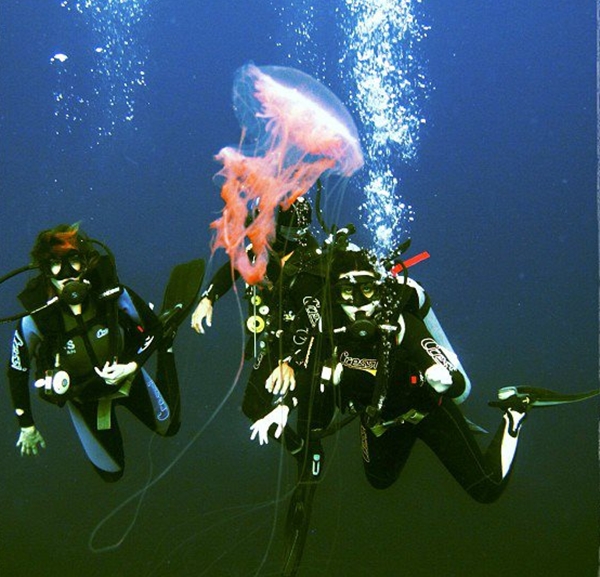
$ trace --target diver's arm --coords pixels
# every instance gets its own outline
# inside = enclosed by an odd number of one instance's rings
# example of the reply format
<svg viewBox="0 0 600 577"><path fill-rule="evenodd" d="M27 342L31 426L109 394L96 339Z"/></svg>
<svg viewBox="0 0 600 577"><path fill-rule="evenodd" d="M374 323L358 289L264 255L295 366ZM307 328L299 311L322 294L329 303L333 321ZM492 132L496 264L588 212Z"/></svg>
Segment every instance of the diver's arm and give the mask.
<svg viewBox="0 0 600 577"><path fill-rule="evenodd" d="M35 347L40 338L36 332L37 328L31 318L26 317L25 321L26 329L22 328L24 321L20 322L14 334L11 352L11 359L9 363L7 373L11 399L20 429L20 433L16 445L20 450L22 456L37 455L39 448L45 448L46 444L42 436L36 428L33 419L29 389L29 378L30 346Z"/></svg>
<svg viewBox="0 0 600 577"><path fill-rule="evenodd" d="M453 363L461 375L455 378L464 382L463 392L456 396L452 395L453 401L458 404L463 403L470 394L471 386L470 379L455 352L449 340L439 322L432 307L430 297L419 283L410 277L405 279L402 275L398 275L397 280L400 285L406 285L410 292L408 293L403 310L412 314L423 321L427 330L432 338L446 351L449 357L453 359Z"/></svg>
<svg viewBox="0 0 600 577"><path fill-rule="evenodd" d="M135 291L128 287L123 287L123 291L119 297L118 304L118 308L135 323L146 332L152 332L159 328L161 324L156 314L145 301Z"/></svg>
<svg viewBox="0 0 600 577"><path fill-rule="evenodd" d="M22 320L15 331L12 343L10 360L8 364L7 372L10 394L14 411L20 427L31 427L34 423L31 407L31 403L29 387L30 365L30 343L26 337L27 333L23 329Z"/></svg>
<svg viewBox="0 0 600 577"><path fill-rule="evenodd" d="M141 367L156 350L156 343L162 336L162 326L158 318L142 298L129 288L124 288L118 302L118 307L120 311L119 324L123 330L124 338L123 349L119 355L118 363L125 366L133 362L137 365L132 372Z"/></svg>
<svg viewBox="0 0 600 577"><path fill-rule="evenodd" d="M225 262L217 271L210 281L207 289L203 292L202 296L210 298L211 302L214 303L221 297L231 289L234 283L240 276L239 272L235 269L232 269L232 266L230 262Z"/></svg>
<svg viewBox="0 0 600 577"><path fill-rule="evenodd" d="M206 321L206 326L211 328L214 303L222 296L231 289L234 283L240 276L237 270L232 270L231 264L227 262L219 268L211 280L207 289L202 293L202 297L196 308L192 314L191 323L191 327L200 334L204 334L203 321Z"/></svg>
<svg viewBox="0 0 600 577"><path fill-rule="evenodd" d="M14 411L18 421L19 427L23 428L33 426L34 422L31 406L31 402L29 390L29 371L25 372L21 372L13 369L9 365L8 373L8 377L10 394Z"/></svg>
<svg viewBox="0 0 600 577"><path fill-rule="evenodd" d="M410 313L404 312L401 317L404 324L403 336L399 344L401 348L407 351L409 357L423 374L427 382L436 393L446 395L453 399L461 396L465 392L466 386L465 378L459 369L460 365L455 354L438 343L427 329L423 321Z"/></svg>

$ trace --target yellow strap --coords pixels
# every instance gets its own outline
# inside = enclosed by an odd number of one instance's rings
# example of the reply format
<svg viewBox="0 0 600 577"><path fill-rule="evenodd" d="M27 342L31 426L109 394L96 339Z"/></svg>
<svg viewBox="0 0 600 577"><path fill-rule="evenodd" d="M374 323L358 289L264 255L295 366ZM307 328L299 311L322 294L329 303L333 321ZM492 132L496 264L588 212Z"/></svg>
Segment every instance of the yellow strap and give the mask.
<svg viewBox="0 0 600 577"><path fill-rule="evenodd" d="M124 384L113 394L109 396L100 398L98 401L97 416L97 430L108 430L112 427L111 416L112 400L128 396L130 391L133 380L133 376L126 380Z"/></svg>

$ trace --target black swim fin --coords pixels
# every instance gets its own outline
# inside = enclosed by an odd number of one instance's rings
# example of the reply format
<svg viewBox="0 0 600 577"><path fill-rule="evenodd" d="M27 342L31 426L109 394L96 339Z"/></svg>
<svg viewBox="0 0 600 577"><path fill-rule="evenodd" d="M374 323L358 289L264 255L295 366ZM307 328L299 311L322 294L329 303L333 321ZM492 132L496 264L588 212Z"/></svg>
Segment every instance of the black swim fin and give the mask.
<svg viewBox="0 0 600 577"><path fill-rule="evenodd" d="M196 259L175 266L171 272L164 294L161 310L159 317L163 323L164 326L170 329L174 329L182 322L196 302L203 282L205 267L204 259Z"/></svg>
<svg viewBox="0 0 600 577"><path fill-rule="evenodd" d="M511 408L516 410L534 408L539 408L548 407L582 401L591 398L600 394L600 390L595 390L579 393L568 394L555 392L546 389L522 386L502 387L498 392L498 400L489 402L489 406L500 408L504 410Z"/></svg>

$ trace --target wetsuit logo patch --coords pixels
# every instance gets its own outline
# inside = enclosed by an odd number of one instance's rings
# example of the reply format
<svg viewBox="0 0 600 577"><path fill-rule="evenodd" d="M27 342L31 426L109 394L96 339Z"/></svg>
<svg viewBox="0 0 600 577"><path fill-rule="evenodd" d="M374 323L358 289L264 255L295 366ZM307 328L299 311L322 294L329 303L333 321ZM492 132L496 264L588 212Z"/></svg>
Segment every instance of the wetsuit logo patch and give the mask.
<svg viewBox="0 0 600 577"><path fill-rule="evenodd" d="M434 340L430 338L426 338L421 341L421 346L432 359L437 363L441 365L451 372L457 370L453 363L449 359L443 347Z"/></svg>
<svg viewBox="0 0 600 577"><path fill-rule="evenodd" d="M102 328L97 330L96 337L97 339L101 339L102 338L108 334L109 330L108 328Z"/></svg>
<svg viewBox="0 0 600 577"><path fill-rule="evenodd" d="M17 331L15 331L12 345L11 360L11 368L20 371L26 371L27 369L22 366L21 355L20 351L24 344L23 340Z"/></svg>
<svg viewBox="0 0 600 577"><path fill-rule="evenodd" d="M161 422L166 421L170 416L170 411L168 406L158 388L154 382L148 379L147 386L152 396L152 403L154 407L157 420Z"/></svg>
<svg viewBox="0 0 600 577"><path fill-rule="evenodd" d="M141 347L138 349L137 354L139 354L146 350L151 344L154 340L154 336L147 336L145 340Z"/></svg>
<svg viewBox="0 0 600 577"><path fill-rule="evenodd" d="M319 323L321 319L320 312L319 313L320 305L320 301L314 297L307 296L303 300L304 307L310 324L312 328L315 328Z"/></svg>
<svg viewBox="0 0 600 577"><path fill-rule="evenodd" d="M339 360L341 364L345 367L352 369L358 370L362 370L370 373L374 375L377 371L378 361L374 359L352 357L345 351L340 354Z"/></svg>
<svg viewBox="0 0 600 577"><path fill-rule="evenodd" d="M305 328L300 328L294 333L293 337L293 341L295 345L300 346L304 345L308 339L308 330Z"/></svg>
<svg viewBox="0 0 600 577"><path fill-rule="evenodd" d="M368 444L368 440L366 431L365 427L361 424L360 428L361 444L363 460L367 463L370 463L370 458Z"/></svg>

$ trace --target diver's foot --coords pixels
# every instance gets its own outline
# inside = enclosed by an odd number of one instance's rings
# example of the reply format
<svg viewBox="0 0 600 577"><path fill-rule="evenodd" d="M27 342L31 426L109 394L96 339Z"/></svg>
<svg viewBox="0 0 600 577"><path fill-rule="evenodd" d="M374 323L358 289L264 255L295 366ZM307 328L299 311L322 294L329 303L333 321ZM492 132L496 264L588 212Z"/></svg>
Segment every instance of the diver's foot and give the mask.
<svg viewBox="0 0 600 577"><path fill-rule="evenodd" d="M488 406L499 408L504 411L512 410L521 413L527 413L528 411L534 404L535 399L532 400L531 395L519 391L519 387L513 387L506 387L499 389L497 394L498 400L489 402Z"/></svg>
<svg viewBox="0 0 600 577"><path fill-rule="evenodd" d="M507 424L507 431L512 438L517 438L520 430L523 423L527 417L527 412L519 411L515 409L509 408L504 413L503 417Z"/></svg>
<svg viewBox="0 0 600 577"><path fill-rule="evenodd" d="M526 412L532 408L541 408L577 402L592 398L599 394L599 390L594 390L581 393L559 393L546 389L521 386L512 386L499 389L498 394L498 400L487 403L493 407L497 407L503 410L512 409L521 412Z"/></svg>
<svg viewBox="0 0 600 577"><path fill-rule="evenodd" d="M499 408L504 411L504 418L507 424L507 431L509 435L515 438L517 437L523 422L527 418L527 413L534 405L531 395L524 392L520 391L518 387L504 387L497 392L498 400L489 402L488 405Z"/></svg>

